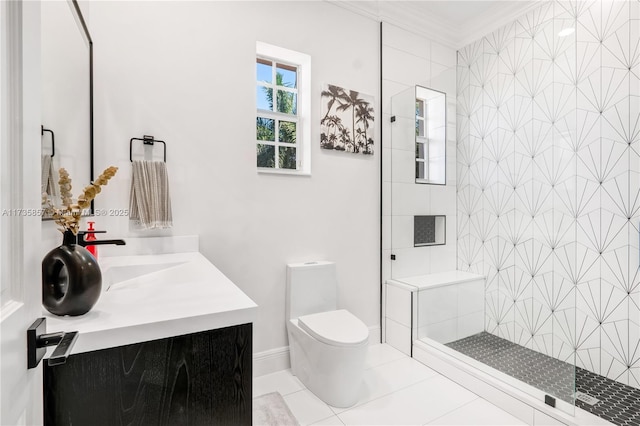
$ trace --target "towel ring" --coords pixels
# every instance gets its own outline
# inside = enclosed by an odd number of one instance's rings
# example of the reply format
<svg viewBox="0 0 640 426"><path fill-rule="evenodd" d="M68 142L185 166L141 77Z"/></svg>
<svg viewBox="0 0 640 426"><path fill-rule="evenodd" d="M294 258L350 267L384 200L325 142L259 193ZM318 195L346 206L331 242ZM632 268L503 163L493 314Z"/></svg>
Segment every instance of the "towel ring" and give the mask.
<svg viewBox="0 0 640 426"><path fill-rule="evenodd" d="M51 157L53 158L55 154L55 136L53 131L48 129L45 129L43 125L41 125L41 134L43 137L45 132L50 132L51 136L52 152Z"/></svg>
<svg viewBox="0 0 640 426"><path fill-rule="evenodd" d="M154 136L148 135L144 135L143 138L131 138L130 141L130 161L133 162L132 153L133 140L134 141L142 141L144 145L149 145L153 146L157 141L157 143L161 143L163 144L164 152L164 162L166 163L167 154L166 153L166 143L163 141L154 139Z"/></svg>

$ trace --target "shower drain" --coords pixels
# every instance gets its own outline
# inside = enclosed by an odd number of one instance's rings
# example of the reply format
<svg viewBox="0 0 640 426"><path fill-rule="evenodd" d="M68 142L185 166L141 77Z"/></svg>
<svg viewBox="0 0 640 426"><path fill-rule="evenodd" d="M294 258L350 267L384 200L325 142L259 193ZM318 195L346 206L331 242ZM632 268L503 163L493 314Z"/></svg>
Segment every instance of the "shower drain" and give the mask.
<svg viewBox="0 0 640 426"><path fill-rule="evenodd" d="M576 392L574 395L576 399L593 406L600 402L600 400L585 393L581 392Z"/></svg>

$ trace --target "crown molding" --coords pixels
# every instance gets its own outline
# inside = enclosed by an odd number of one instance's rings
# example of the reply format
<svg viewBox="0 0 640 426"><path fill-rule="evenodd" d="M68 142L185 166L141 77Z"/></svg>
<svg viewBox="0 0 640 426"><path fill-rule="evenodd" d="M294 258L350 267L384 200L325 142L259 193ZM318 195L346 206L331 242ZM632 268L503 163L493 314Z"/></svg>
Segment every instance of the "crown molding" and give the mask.
<svg viewBox="0 0 640 426"><path fill-rule="evenodd" d="M384 0L368 1L346 0L324 0L330 3L373 20L386 22L427 38L431 40L457 50L479 39L524 15L530 11L548 2L548 0L540 0L524 1L518 0L497 2L482 13L462 22L452 22L428 11L427 8L421 7L422 1L404 1Z"/></svg>
<svg viewBox="0 0 640 426"><path fill-rule="evenodd" d="M498 3L471 21L464 24L458 40L458 49L466 46L471 43L480 39L525 15L531 11L547 3L552 2L549 0L535 0L533 1L505 1Z"/></svg>
<svg viewBox="0 0 640 426"><path fill-rule="evenodd" d="M436 16L431 14L425 13L424 9L421 9L418 2L396 1L383 1L380 1L380 16L381 20L422 36L454 49L458 48L456 40L458 30L455 26Z"/></svg>
<svg viewBox="0 0 640 426"><path fill-rule="evenodd" d="M365 17L376 21L380 21L379 6L379 1L336 0L325 0L327 2Z"/></svg>

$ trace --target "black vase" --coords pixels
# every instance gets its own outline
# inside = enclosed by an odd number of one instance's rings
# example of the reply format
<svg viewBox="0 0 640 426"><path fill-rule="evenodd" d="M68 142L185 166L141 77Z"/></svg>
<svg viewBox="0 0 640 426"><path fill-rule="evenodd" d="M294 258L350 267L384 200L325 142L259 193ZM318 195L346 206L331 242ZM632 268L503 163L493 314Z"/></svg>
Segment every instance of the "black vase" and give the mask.
<svg viewBox="0 0 640 426"><path fill-rule="evenodd" d="M42 303L49 312L61 316L65 315L76 316L85 314L94 306L101 294L102 280L101 270L94 256L85 248L77 244L77 237L70 231L65 231L62 245L50 251L44 258L42 264Z"/></svg>

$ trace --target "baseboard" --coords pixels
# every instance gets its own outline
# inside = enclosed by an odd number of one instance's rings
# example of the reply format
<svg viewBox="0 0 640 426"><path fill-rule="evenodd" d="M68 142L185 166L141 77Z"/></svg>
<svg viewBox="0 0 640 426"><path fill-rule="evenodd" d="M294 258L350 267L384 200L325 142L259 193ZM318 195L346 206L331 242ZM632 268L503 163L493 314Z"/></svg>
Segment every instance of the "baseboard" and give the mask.
<svg viewBox="0 0 640 426"><path fill-rule="evenodd" d="M253 354L253 378L283 370L289 369L290 367L289 346L276 348L256 353ZM380 337L381 329L379 325L375 326L369 327L369 345L380 344Z"/></svg>
<svg viewBox="0 0 640 426"><path fill-rule="evenodd" d="M253 356L253 377L257 377L279 371L288 369L290 368L289 347L285 345L285 347L276 348L256 353Z"/></svg>

